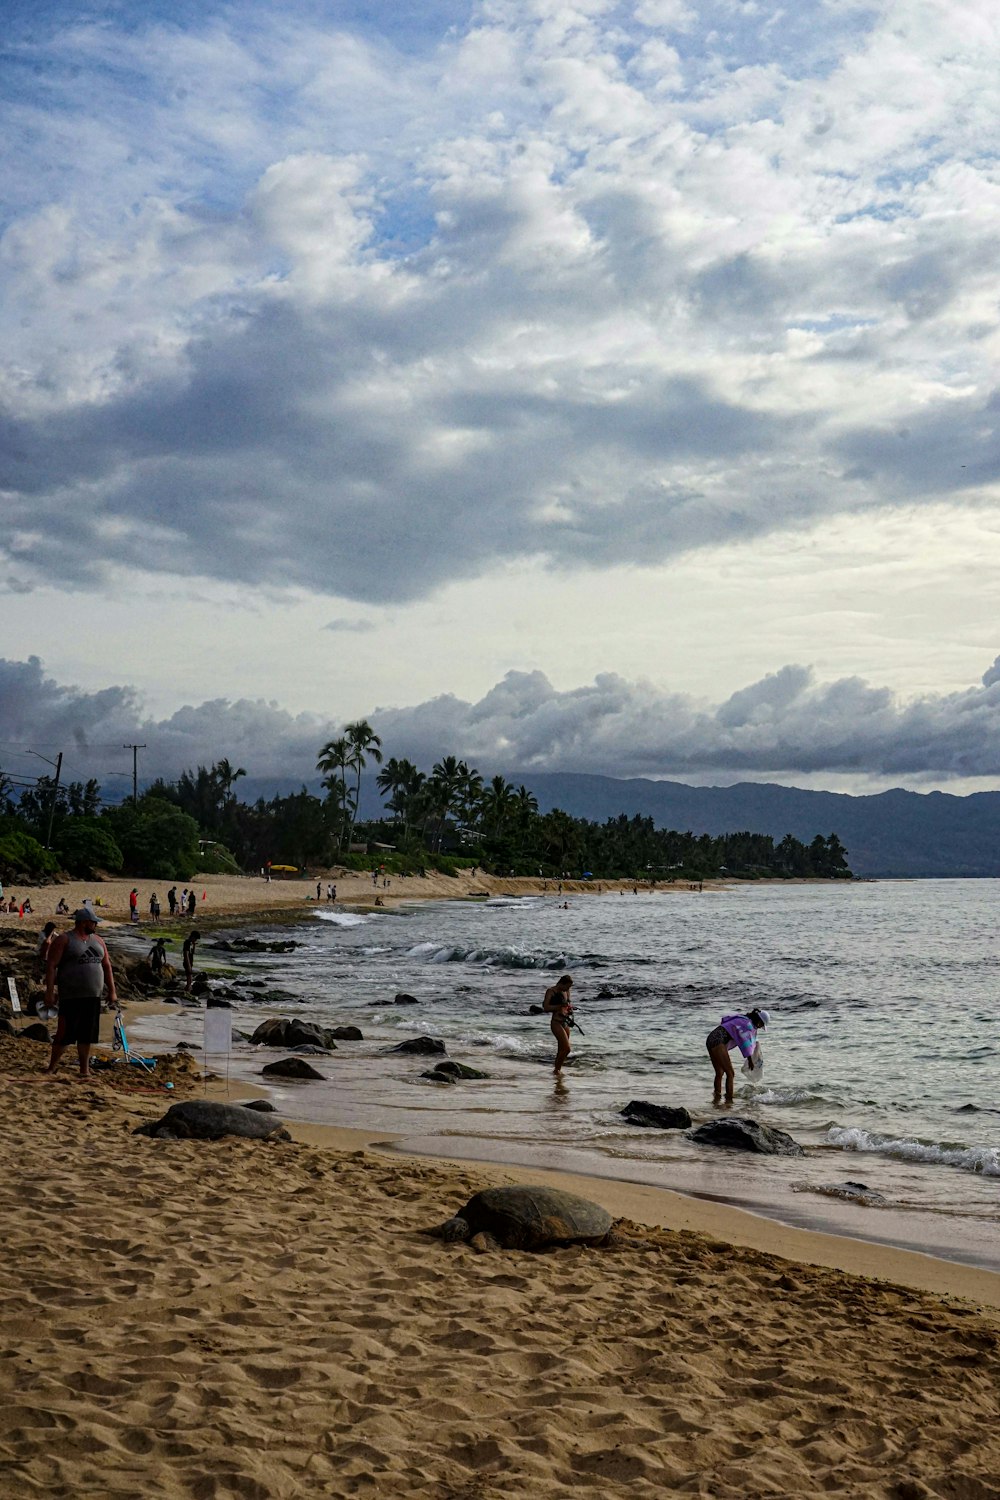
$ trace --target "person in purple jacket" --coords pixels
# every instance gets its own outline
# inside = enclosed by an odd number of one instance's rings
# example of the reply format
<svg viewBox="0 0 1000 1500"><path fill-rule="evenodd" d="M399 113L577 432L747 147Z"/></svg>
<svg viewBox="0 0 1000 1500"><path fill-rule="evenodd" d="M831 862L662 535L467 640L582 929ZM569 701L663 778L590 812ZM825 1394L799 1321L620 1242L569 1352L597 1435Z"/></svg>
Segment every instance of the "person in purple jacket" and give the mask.
<svg viewBox="0 0 1000 1500"><path fill-rule="evenodd" d="M706 1043L707 1050L715 1070L713 1101L718 1103L722 1095L723 1080L725 1080L725 1098L727 1103L733 1102L735 1073L729 1054L734 1047L738 1047L743 1057L749 1061L752 1069L758 1031L764 1029L770 1020L770 1012L754 1008L745 1015L725 1015L718 1026L707 1036Z"/></svg>

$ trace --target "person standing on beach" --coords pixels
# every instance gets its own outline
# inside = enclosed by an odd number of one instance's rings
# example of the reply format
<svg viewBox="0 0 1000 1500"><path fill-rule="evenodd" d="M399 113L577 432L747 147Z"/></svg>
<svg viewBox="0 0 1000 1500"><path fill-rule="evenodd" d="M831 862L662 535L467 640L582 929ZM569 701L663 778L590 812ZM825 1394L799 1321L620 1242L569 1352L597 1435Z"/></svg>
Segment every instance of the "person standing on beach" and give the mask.
<svg viewBox="0 0 1000 1500"><path fill-rule="evenodd" d="M168 906L170 917L175 914L177 902L177 897L176 886L169 888L167 894Z"/></svg>
<svg viewBox="0 0 1000 1500"><path fill-rule="evenodd" d="M185 989L190 992L193 982L196 947L201 935L197 930L192 930L185 939L182 949L182 960L185 979Z"/></svg>
<svg viewBox="0 0 1000 1500"><path fill-rule="evenodd" d="M706 1038L706 1047L715 1071L713 1098L716 1103L720 1102L724 1080L726 1103L733 1103L735 1074L729 1051L737 1047L753 1069L758 1030L765 1029L770 1020L770 1012L754 1008L744 1015L725 1015L721 1022Z"/></svg>
<svg viewBox="0 0 1000 1500"><path fill-rule="evenodd" d="M58 985L58 1023L46 1073L53 1074L67 1045L75 1043L78 1051L80 1078L90 1078L89 1059L92 1045L98 1041L102 993L106 990L109 1007L117 1004L115 978L105 942L97 934L98 919L90 909L83 907L74 912L74 930L57 936L50 946L46 972L45 1004L47 1009L55 1007L55 992Z"/></svg>
<svg viewBox="0 0 1000 1500"><path fill-rule="evenodd" d="M159 980L167 962L166 949L166 939L160 938L154 942L148 956L147 961L155 978Z"/></svg>
<svg viewBox="0 0 1000 1500"><path fill-rule="evenodd" d="M557 1043L557 1052L554 1064L554 1072L559 1073L571 1050L570 1031L573 1008L570 997L573 981L570 975L564 975L551 987L546 990L543 1000L543 1011L550 1014L550 1028Z"/></svg>
<svg viewBox="0 0 1000 1500"><path fill-rule="evenodd" d="M188 916L193 918L196 912L197 900L193 888L189 893L188 897L187 908Z"/></svg>

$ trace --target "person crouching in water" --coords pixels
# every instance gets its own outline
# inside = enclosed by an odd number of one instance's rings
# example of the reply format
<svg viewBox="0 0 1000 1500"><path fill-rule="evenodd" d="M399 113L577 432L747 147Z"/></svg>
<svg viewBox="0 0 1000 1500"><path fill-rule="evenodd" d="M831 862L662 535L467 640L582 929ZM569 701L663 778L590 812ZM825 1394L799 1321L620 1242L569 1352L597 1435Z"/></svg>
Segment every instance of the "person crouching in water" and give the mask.
<svg viewBox="0 0 1000 1500"><path fill-rule="evenodd" d="M755 1008L744 1015L725 1015L721 1022L706 1038L706 1047L715 1070L713 1098L716 1103L721 1099L723 1083L725 1079L725 1098L727 1103L733 1102L735 1073L729 1054L734 1047L738 1047L744 1059L752 1059L757 1042L757 1032L764 1029L771 1018L768 1011Z"/></svg>
<svg viewBox="0 0 1000 1500"><path fill-rule="evenodd" d="M571 1050L570 1035L571 1018L573 1009L570 994L573 982L571 976L563 975L553 987L546 989L543 1001L543 1010L550 1015L550 1028L557 1043L557 1052L554 1065L554 1072L560 1072Z"/></svg>

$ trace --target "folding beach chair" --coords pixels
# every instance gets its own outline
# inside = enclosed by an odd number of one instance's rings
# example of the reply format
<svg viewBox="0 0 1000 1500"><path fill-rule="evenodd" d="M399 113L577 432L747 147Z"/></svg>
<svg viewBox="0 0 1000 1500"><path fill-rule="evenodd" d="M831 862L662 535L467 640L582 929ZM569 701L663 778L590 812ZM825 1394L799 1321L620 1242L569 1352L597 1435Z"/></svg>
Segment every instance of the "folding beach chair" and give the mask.
<svg viewBox="0 0 1000 1500"><path fill-rule="evenodd" d="M113 1032L113 1050L122 1052L127 1065L135 1066L151 1074L155 1068L155 1060L135 1056L131 1051L126 1034L120 1009L116 1014Z"/></svg>

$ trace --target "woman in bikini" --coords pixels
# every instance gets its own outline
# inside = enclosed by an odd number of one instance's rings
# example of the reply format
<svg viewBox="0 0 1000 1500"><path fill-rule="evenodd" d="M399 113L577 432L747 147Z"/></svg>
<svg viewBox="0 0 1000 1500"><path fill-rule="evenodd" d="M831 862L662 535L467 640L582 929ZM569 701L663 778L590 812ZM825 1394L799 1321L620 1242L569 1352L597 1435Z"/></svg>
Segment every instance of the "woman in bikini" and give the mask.
<svg viewBox="0 0 1000 1500"><path fill-rule="evenodd" d="M573 1009L570 994L573 982L571 976L563 975L553 987L546 989L543 1001L543 1010L550 1015L550 1028L557 1043L557 1052L554 1065L554 1072L559 1073L571 1050L570 1035L571 1018Z"/></svg>

